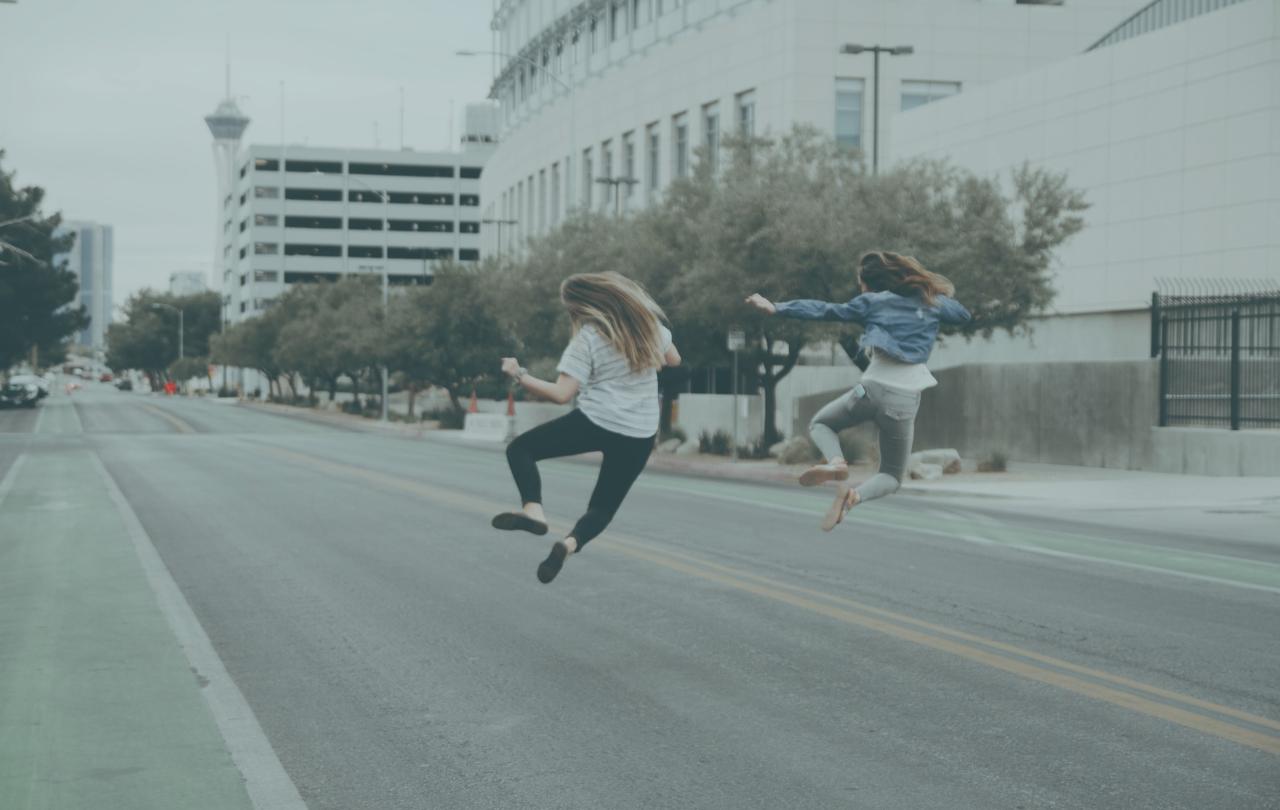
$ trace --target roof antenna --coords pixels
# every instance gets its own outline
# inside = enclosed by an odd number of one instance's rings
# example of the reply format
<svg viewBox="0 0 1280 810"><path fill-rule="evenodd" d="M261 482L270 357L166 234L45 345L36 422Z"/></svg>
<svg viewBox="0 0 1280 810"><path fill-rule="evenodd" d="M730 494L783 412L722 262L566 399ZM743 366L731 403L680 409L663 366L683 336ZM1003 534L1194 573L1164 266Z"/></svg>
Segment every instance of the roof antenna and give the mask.
<svg viewBox="0 0 1280 810"><path fill-rule="evenodd" d="M226 42L225 49L226 53L225 60L225 98L231 99L231 90L230 79L231 75L230 60L230 36L228 32L226 36Z"/></svg>

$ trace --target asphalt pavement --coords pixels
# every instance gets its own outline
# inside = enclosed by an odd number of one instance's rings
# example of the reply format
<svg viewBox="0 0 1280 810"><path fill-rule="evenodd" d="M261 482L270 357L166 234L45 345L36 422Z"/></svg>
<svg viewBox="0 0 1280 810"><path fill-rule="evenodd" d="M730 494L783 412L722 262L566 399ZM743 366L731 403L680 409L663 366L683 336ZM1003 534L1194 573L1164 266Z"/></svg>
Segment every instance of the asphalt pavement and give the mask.
<svg viewBox="0 0 1280 810"><path fill-rule="evenodd" d="M501 454L436 438L359 433L215 401L127 394L96 384L71 396L57 392L35 412L0 411L0 807L219 807L402 808L1280 808L1280 543L1258 540L1275 516L1261 509L1245 543L1202 531L1206 524L1147 509L1140 520L992 507L989 500L904 495L861 506L830 536L817 530L830 493L647 471L611 526L546 587L533 574L551 539L491 531L487 518L517 501ZM552 530L570 527L594 484L594 465L560 460L542 466Z"/></svg>

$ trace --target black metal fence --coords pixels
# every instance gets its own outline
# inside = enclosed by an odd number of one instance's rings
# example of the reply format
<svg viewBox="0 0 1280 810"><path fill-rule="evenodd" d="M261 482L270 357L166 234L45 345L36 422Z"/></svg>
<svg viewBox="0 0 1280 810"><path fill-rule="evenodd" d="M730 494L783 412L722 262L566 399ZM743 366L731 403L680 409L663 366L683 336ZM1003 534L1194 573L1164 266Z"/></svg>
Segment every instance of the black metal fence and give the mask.
<svg viewBox="0 0 1280 810"><path fill-rule="evenodd" d="M1195 426L1231 428L1280 428L1280 283L1206 282L1195 287L1184 282L1166 285L1172 290L1153 293L1151 311L1151 356L1160 360L1159 426Z"/></svg>

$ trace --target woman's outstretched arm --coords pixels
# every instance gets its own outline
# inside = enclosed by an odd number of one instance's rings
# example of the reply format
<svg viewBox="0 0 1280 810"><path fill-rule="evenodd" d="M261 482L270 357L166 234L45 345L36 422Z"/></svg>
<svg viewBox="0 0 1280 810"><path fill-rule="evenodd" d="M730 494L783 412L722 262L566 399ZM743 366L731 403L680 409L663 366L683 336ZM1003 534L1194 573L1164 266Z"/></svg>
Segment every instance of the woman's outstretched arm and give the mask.
<svg viewBox="0 0 1280 810"><path fill-rule="evenodd" d="M502 370L525 389L537 396L559 404L568 404L579 391L580 385L578 380L562 372L555 383L549 382L532 376L518 362L514 357L502 358Z"/></svg>
<svg viewBox="0 0 1280 810"><path fill-rule="evenodd" d="M837 321L863 323L866 316L866 306L861 296L856 297L846 303L841 304L809 299L799 299L791 301L774 303L757 293L747 298L746 303L767 314L806 320Z"/></svg>

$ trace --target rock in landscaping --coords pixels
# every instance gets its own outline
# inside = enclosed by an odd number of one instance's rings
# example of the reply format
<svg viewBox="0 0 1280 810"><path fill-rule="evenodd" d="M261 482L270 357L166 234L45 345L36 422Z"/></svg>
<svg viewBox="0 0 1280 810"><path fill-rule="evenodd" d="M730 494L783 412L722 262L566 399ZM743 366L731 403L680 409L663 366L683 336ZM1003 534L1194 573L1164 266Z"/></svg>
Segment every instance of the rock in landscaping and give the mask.
<svg viewBox="0 0 1280 810"><path fill-rule="evenodd" d="M961 460L958 451L951 449L933 449L913 453L910 458L909 466L918 464L940 465L944 474L955 474L961 472Z"/></svg>
<svg viewBox="0 0 1280 810"><path fill-rule="evenodd" d="M816 462L821 460L821 456L817 449L807 437L799 436L781 444L781 450L776 455L780 464L799 464Z"/></svg>
<svg viewBox="0 0 1280 810"><path fill-rule="evenodd" d="M917 463L909 466L909 474L911 479L916 480L935 480L940 479L943 475L943 467L937 464L921 463Z"/></svg>
<svg viewBox="0 0 1280 810"><path fill-rule="evenodd" d="M674 451L674 455L679 456L684 456L697 455L699 452L698 442L690 440L683 443Z"/></svg>
<svg viewBox="0 0 1280 810"><path fill-rule="evenodd" d="M680 438L671 438L659 443L656 448L659 453L670 454L674 454L684 443Z"/></svg>

